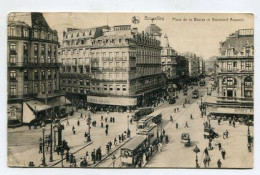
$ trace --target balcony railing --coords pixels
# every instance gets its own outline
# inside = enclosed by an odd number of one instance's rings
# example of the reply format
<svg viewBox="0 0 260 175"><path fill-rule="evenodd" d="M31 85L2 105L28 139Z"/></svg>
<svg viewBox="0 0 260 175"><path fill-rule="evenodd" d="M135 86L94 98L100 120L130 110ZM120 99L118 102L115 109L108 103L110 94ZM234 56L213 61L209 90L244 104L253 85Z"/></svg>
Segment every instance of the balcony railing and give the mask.
<svg viewBox="0 0 260 175"><path fill-rule="evenodd" d="M234 102L248 101L252 102L255 100L253 98L247 97L240 98L236 97L217 97L223 101L236 101Z"/></svg>
<svg viewBox="0 0 260 175"><path fill-rule="evenodd" d="M102 60L105 61L113 61L113 58L111 57L102 57Z"/></svg>
<svg viewBox="0 0 260 175"><path fill-rule="evenodd" d="M127 57L116 57L115 60L118 61L126 61L127 59Z"/></svg>
<svg viewBox="0 0 260 175"><path fill-rule="evenodd" d="M36 63L26 62L22 62L10 63L9 61L8 66L13 67L60 67L61 65L61 63Z"/></svg>
<svg viewBox="0 0 260 175"><path fill-rule="evenodd" d="M223 72L228 73L229 72L233 73L244 72L250 72L254 70L252 69L241 69L235 68L231 69L221 68L220 71Z"/></svg>

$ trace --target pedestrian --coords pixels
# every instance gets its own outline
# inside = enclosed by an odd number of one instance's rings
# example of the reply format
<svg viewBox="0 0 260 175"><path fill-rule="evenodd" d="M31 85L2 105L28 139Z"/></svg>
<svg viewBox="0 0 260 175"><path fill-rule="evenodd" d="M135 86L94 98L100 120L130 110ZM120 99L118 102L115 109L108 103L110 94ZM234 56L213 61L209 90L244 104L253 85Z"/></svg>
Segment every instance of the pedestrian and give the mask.
<svg viewBox="0 0 260 175"><path fill-rule="evenodd" d="M222 148L221 144L222 143L218 143L219 150L221 150L221 146Z"/></svg>
<svg viewBox="0 0 260 175"><path fill-rule="evenodd" d="M232 122L230 118L229 122L229 126L231 126L231 122Z"/></svg>
<svg viewBox="0 0 260 175"><path fill-rule="evenodd" d="M103 120L103 116L101 114L101 122Z"/></svg>
<svg viewBox="0 0 260 175"><path fill-rule="evenodd" d="M235 120L233 120L233 126L235 129Z"/></svg>
<svg viewBox="0 0 260 175"><path fill-rule="evenodd" d="M119 136L119 143L121 143L121 136L119 134L118 138Z"/></svg>
<svg viewBox="0 0 260 175"><path fill-rule="evenodd" d="M207 159L208 168L209 166L209 162L210 164L211 160L210 156L207 156L206 160Z"/></svg>
<svg viewBox="0 0 260 175"><path fill-rule="evenodd" d="M106 146L107 156L109 153L109 145L107 143Z"/></svg>
<svg viewBox="0 0 260 175"><path fill-rule="evenodd" d="M220 158L217 162L218 169L219 168L221 168L222 162L221 163Z"/></svg>
<svg viewBox="0 0 260 175"><path fill-rule="evenodd" d="M213 149L211 141L209 141L208 146L209 146L209 150L212 150Z"/></svg>
<svg viewBox="0 0 260 175"><path fill-rule="evenodd" d="M227 138L226 137L226 132L223 132L223 139Z"/></svg>
<svg viewBox="0 0 260 175"><path fill-rule="evenodd" d="M105 123L107 123L107 116L105 119Z"/></svg>
<svg viewBox="0 0 260 175"><path fill-rule="evenodd" d="M165 136L165 132L166 133L164 129L163 130L163 136Z"/></svg>
<svg viewBox="0 0 260 175"><path fill-rule="evenodd" d="M101 126L103 129L103 122L101 120Z"/></svg>
<svg viewBox="0 0 260 175"><path fill-rule="evenodd" d="M187 121L185 123L185 127L184 128L186 128L186 127L189 128Z"/></svg>
<svg viewBox="0 0 260 175"><path fill-rule="evenodd" d="M95 149L94 149L92 153L92 159L94 165L96 161Z"/></svg>
<svg viewBox="0 0 260 175"><path fill-rule="evenodd" d="M206 169L207 161L206 156L203 160L204 166Z"/></svg>
<svg viewBox="0 0 260 175"><path fill-rule="evenodd" d="M117 140L115 136L114 141L114 146L118 145L117 144Z"/></svg>
<svg viewBox="0 0 260 175"><path fill-rule="evenodd" d="M220 125L221 120L219 118L218 121L218 125Z"/></svg>
<svg viewBox="0 0 260 175"><path fill-rule="evenodd" d="M66 158L66 162L69 162L69 158L70 156L68 151L67 151L65 156Z"/></svg>
<svg viewBox="0 0 260 175"><path fill-rule="evenodd" d="M190 119L193 119L192 114L190 114Z"/></svg>
<svg viewBox="0 0 260 175"><path fill-rule="evenodd" d="M132 125L132 117L130 120L130 124Z"/></svg>
<svg viewBox="0 0 260 175"><path fill-rule="evenodd" d="M227 129L226 131L226 134L225 135L227 139L229 137L229 133Z"/></svg>
<svg viewBox="0 0 260 175"><path fill-rule="evenodd" d="M115 117L113 117L113 123L115 123Z"/></svg>
<svg viewBox="0 0 260 175"><path fill-rule="evenodd" d="M226 153L224 149L222 149L221 154L223 159L225 159L225 157Z"/></svg>
<svg viewBox="0 0 260 175"><path fill-rule="evenodd" d="M40 141L39 148L39 153L42 153L43 149L42 150L43 146L42 148L42 143Z"/></svg>
<svg viewBox="0 0 260 175"><path fill-rule="evenodd" d="M209 155L208 150L209 149L205 148L204 152L207 157Z"/></svg>
<svg viewBox="0 0 260 175"><path fill-rule="evenodd" d="M78 118L77 125L80 126L80 122Z"/></svg>
<svg viewBox="0 0 260 175"><path fill-rule="evenodd" d="M83 114L81 112L80 118L83 118Z"/></svg>
<svg viewBox="0 0 260 175"><path fill-rule="evenodd" d="M178 123L176 121L176 129L178 129Z"/></svg>
<svg viewBox="0 0 260 175"><path fill-rule="evenodd" d="M106 128L108 131L109 126L110 125L106 124Z"/></svg>
<svg viewBox="0 0 260 175"><path fill-rule="evenodd" d="M108 130L106 128L105 133L107 137L108 134Z"/></svg>
<svg viewBox="0 0 260 175"><path fill-rule="evenodd" d="M112 117L110 117L110 123L114 122L113 121Z"/></svg>
<svg viewBox="0 0 260 175"><path fill-rule="evenodd" d="M73 125L72 130L73 134L75 135L76 134L75 127Z"/></svg>

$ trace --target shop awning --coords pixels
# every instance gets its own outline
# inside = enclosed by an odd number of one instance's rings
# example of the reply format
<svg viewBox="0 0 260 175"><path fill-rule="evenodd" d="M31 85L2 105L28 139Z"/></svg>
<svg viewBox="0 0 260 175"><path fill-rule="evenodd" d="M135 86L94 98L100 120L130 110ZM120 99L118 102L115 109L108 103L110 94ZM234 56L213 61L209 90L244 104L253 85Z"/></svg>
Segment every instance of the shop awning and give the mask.
<svg viewBox="0 0 260 175"><path fill-rule="evenodd" d="M46 103L38 100L31 100L26 102L25 102L30 108L32 110L35 112L38 112L51 108L51 106L47 104L48 105L44 104Z"/></svg>
<svg viewBox="0 0 260 175"><path fill-rule="evenodd" d="M210 112L212 114L216 114L214 115L218 114L222 115L226 114L241 115L254 115L254 109L244 108L226 108L221 107L217 108Z"/></svg>

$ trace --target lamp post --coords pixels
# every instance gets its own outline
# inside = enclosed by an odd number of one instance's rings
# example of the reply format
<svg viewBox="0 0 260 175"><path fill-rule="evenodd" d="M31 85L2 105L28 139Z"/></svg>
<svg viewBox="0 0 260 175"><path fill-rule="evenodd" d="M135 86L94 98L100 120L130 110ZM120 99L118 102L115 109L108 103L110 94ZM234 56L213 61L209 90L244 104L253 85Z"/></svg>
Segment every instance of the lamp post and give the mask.
<svg viewBox="0 0 260 175"><path fill-rule="evenodd" d="M61 151L60 149L61 153L61 162L63 168L63 162L64 150L63 146L61 146Z"/></svg>
<svg viewBox="0 0 260 175"><path fill-rule="evenodd" d="M248 132L248 136L250 136L249 121L249 112L247 115L247 120Z"/></svg>
<svg viewBox="0 0 260 175"><path fill-rule="evenodd" d="M45 159L45 126L43 123L42 128L42 132L43 144L42 149L43 149L42 153L43 153L42 161L42 165L45 166L46 166Z"/></svg>
<svg viewBox="0 0 260 175"><path fill-rule="evenodd" d="M51 118L50 133L50 156L49 161L52 162L53 160L52 148L54 147L52 147L53 141L52 143L53 135L53 111L51 111Z"/></svg>
<svg viewBox="0 0 260 175"><path fill-rule="evenodd" d="M88 127L88 136L87 141L90 142L91 140L91 136L90 131L91 127L90 126L91 122L91 118L89 113L87 121Z"/></svg>
<svg viewBox="0 0 260 175"><path fill-rule="evenodd" d="M196 144L196 146L193 150L196 154L196 161L195 159L196 164L196 168L199 168L198 160L197 153L201 152L200 151L200 150L197 146Z"/></svg>

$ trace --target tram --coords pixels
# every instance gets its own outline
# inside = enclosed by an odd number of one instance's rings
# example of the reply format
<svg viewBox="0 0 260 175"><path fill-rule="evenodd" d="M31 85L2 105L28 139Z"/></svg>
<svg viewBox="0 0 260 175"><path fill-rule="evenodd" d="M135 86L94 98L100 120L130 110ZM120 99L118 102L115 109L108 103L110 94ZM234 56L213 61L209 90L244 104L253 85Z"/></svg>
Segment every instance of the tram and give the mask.
<svg viewBox="0 0 260 175"><path fill-rule="evenodd" d="M146 137L148 140L149 145L154 145L159 136L158 126L155 124L151 124L151 125L147 127L142 130L137 131L136 135L137 133L137 135L146 136Z"/></svg>
<svg viewBox="0 0 260 175"><path fill-rule="evenodd" d="M142 157L143 153L145 153L149 146L148 138L145 136L135 136L128 142L124 145L122 147L120 151L121 162L121 166L124 167L136 167L141 160L142 162Z"/></svg>
<svg viewBox="0 0 260 175"><path fill-rule="evenodd" d="M142 108L140 109L136 112L135 113L133 117L133 121L137 121L141 119L143 116L151 114L153 111L154 113L154 109L152 108Z"/></svg>

